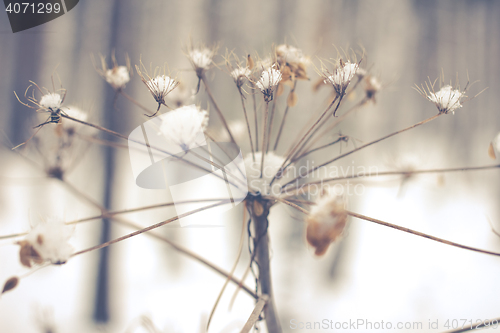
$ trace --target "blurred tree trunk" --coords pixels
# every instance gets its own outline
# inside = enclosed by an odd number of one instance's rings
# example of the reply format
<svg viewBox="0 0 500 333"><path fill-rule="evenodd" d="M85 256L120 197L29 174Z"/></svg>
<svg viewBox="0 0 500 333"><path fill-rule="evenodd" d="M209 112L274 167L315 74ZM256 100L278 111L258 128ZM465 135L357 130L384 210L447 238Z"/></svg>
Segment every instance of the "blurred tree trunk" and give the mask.
<svg viewBox="0 0 500 333"><path fill-rule="evenodd" d="M99 251L99 258L97 279L95 305L93 317L96 322L101 323L105 323L109 321L110 314L109 303L109 265L110 247L105 247ZM104 146L104 193L103 204L106 209L110 210L112 205L113 193L114 176L116 168L116 163L115 148L108 146ZM111 91L106 96L103 110L104 126L114 131L119 131L119 121L116 110L114 109L115 93ZM113 8L111 14L110 27L109 52L115 48L118 37L119 30L120 12L120 1L113 0ZM108 242L111 238L111 224L109 219L103 219L101 230L101 243ZM114 140L114 137L109 137L108 140ZM107 89L111 90L108 86Z"/></svg>

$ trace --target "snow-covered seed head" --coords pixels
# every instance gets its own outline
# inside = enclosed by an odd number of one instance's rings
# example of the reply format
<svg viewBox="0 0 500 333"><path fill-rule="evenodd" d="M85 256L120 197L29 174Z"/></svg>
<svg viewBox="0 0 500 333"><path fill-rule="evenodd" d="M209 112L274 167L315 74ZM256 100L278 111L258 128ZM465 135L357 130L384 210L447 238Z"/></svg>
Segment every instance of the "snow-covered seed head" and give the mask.
<svg viewBox="0 0 500 333"><path fill-rule="evenodd" d="M100 56L101 64L100 69L95 63L92 55L92 61L94 62L94 66L97 72L107 83L111 85L113 89L118 90L124 89L126 84L130 81L131 68L130 64L130 60L128 56L125 57L126 61L126 66L119 66L116 59L114 52L111 56L112 65L113 66L109 68L104 56Z"/></svg>
<svg viewBox="0 0 500 333"><path fill-rule="evenodd" d="M119 90L124 88L125 86L130 80L129 68L125 66L117 66L111 69L107 69L104 73L103 77L115 90Z"/></svg>
<svg viewBox="0 0 500 333"><path fill-rule="evenodd" d="M247 67L237 67L230 72L230 74L237 86L240 87L243 85L244 79L248 79L249 78L251 74L251 70Z"/></svg>
<svg viewBox="0 0 500 333"><path fill-rule="evenodd" d="M54 112L60 109L60 108L62 104L63 97L58 93L47 93L40 98L39 105L45 110L50 112L50 111Z"/></svg>
<svg viewBox="0 0 500 333"><path fill-rule="evenodd" d="M74 228L66 225L62 220L54 219L50 219L46 221L42 221L29 232L25 239L19 242L20 248L20 259L22 264L27 267L31 267L32 263L39 264L47 261L53 264L64 264L71 256L74 250L69 241L73 233Z"/></svg>
<svg viewBox="0 0 500 333"><path fill-rule="evenodd" d="M332 194L327 193L321 197L312 208L306 220L307 224L306 237L308 243L315 248L315 253L318 257L324 255L330 244L336 240L342 233L346 225L347 217L348 216L345 208L346 204L345 200L342 198Z"/></svg>
<svg viewBox="0 0 500 333"><path fill-rule="evenodd" d="M210 69L213 63L213 58L217 49L215 48L210 49L205 47L201 47L199 48L192 48L188 50L187 55L190 62L198 77L200 77L206 70Z"/></svg>
<svg viewBox="0 0 500 333"><path fill-rule="evenodd" d="M438 109L440 113L454 113L455 110L462 107L461 100L465 97L465 93L457 89L453 89L452 85L446 85L441 88L438 92L431 92L426 96L428 100L434 103Z"/></svg>
<svg viewBox="0 0 500 333"><path fill-rule="evenodd" d="M344 62L340 58L340 65L336 69L334 73L330 75L330 73L324 72L325 78L324 82L332 85L334 89L339 96L343 96L349 84L354 77L359 67L357 63L351 63L350 61Z"/></svg>
<svg viewBox="0 0 500 333"><path fill-rule="evenodd" d="M261 168L262 152L255 152L255 161L251 153L246 156L244 160L249 190L251 190L266 195L270 194L274 192L270 185L270 183L273 178L278 172L285 161L284 157L277 155L273 152L266 153L264 160L264 166L262 169L262 177L261 174ZM276 186L275 189L278 195L281 186L274 182L272 187Z"/></svg>
<svg viewBox="0 0 500 333"><path fill-rule="evenodd" d="M264 96L265 101L268 102L273 99L273 92L280 82L282 78L282 74L279 70L275 68L275 64L274 66L269 67L262 72L260 79L256 82L256 86L260 89Z"/></svg>
<svg viewBox="0 0 500 333"><path fill-rule="evenodd" d="M208 125L208 112L194 105L180 107L161 116L162 121L159 134L164 136L170 142L181 147L184 151L188 151L189 149L200 145L197 141L199 134L204 132Z"/></svg>
<svg viewBox="0 0 500 333"><path fill-rule="evenodd" d="M299 49L293 46L285 44L280 44L276 49L277 59L279 63L292 63L297 64L302 62L306 62L307 60L302 51L302 50Z"/></svg>
<svg viewBox="0 0 500 333"><path fill-rule="evenodd" d="M159 75L159 76L144 82L158 104L165 104L165 98L172 90L176 88L179 82L165 75Z"/></svg>
<svg viewBox="0 0 500 333"><path fill-rule="evenodd" d="M308 80L306 69L310 62L310 59L303 54L302 50L292 46L285 44L281 44L276 49L276 57L282 73L283 78L283 82L291 81L292 82L296 79Z"/></svg>

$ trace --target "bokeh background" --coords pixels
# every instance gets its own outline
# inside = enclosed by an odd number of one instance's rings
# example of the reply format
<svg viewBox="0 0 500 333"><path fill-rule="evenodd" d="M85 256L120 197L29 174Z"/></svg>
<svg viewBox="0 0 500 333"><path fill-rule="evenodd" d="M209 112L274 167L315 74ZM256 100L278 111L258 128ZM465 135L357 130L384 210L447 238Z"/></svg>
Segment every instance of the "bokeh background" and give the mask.
<svg viewBox="0 0 500 333"><path fill-rule="evenodd" d="M6 14L0 14L0 123L4 148L0 151L0 235L25 231L42 216L56 216L69 220L100 212L77 197L57 180L44 177L44 156L50 156L51 151L36 152L32 146L14 153L9 148L28 139L40 118L16 100L13 92L23 93L31 80L50 88L52 74L67 90L66 102L90 111L91 120L126 135L144 120L141 110L120 97L114 106L114 92L95 72L90 56L115 54L122 65L127 53L133 63L167 65L189 89L198 83L183 52L190 39L210 45L218 43L221 55L227 48L242 56L251 53L266 57L273 44L289 43L302 49L318 67L321 60L335 58L339 49L364 49L364 65L381 78L385 88L377 95L377 103L365 106L335 131L366 142L432 116L437 110L411 87L444 74L446 79L479 80L470 90L470 96L489 88L456 112L350 156L338 166L374 166L381 171L398 169L410 164L417 169L494 164L487 154L488 144L500 130L500 64L500 1L491 0L447 0L307 1L289 0L267 1L213 0L207 1L111 0L103 1L82 1L64 16L38 27L13 35ZM423 331L428 331L428 321L438 321L441 332L447 319L483 320L500 317L499 260L494 257L458 249L363 221L351 220L345 239L330 249L326 256L317 259L305 243L303 216L287 207L275 207L271 215L272 263L276 302L284 330L291 333L290 321L305 322L331 320L340 322L361 319L377 322L423 322ZM103 250L76 257L63 266L43 269L23 278L18 288L0 297L0 332L50 332L42 324L53 321L58 332L144 332L137 325L145 315L162 332L201 332L224 279L157 240L142 235ZM498 170L419 176L403 182L397 177L363 180L363 194L349 197L350 210L471 246L500 252L500 238L491 231L490 224L500 230L498 203ZM80 163L67 173L67 181L110 209L131 208L170 200L167 191L139 189L134 183L126 150L93 145L69 157ZM226 215L225 228L193 228L163 227L159 233L229 270L236 257L241 227L241 208ZM299 104L292 109L278 153L283 153L295 137L298 129L323 107L329 91L312 94L311 85L318 77L312 65L309 69L311 81L298 84ZM231 312L227 307L235 286L229 287L215 316L210 332L238 332L253 308L253 301L241 292ZM228 120L243 120L236 88L226 72L213 68L208 75L212 90ZM116 237L130 231L101 220L77 226L73 245L79 250L100 242L102 238ZM18 247L9 239L0 244L0 280L27 273L18 262ZM151 109L156 105L136 74L125 91ZM168 209L126 216L147 226L173 215ZM250 257L245 250L236 274L240 277ZM206 108L207 100L202 88L194 100ZM216 132L221 129L218 119L212 116L210 128ZM38 135L41 141L52 132L48 125ZM326 155L317 154L311 160L321 162ZM278 120L284 110L278 105ZM338 154L338 146L327 153ZM249 151L244 139L241 149Z"/></svg>

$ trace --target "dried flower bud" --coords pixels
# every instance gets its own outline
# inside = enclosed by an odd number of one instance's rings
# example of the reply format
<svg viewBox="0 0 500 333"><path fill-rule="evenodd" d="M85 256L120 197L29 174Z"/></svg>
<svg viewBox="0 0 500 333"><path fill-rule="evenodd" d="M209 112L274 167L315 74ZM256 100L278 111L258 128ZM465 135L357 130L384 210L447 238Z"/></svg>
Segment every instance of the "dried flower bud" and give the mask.
<svg viewBox="0 0 500 333"><path fill-rule="evenodd" d="M375 95L378 91L382 89L382 85L378 79L374 76L370 75L366 76L364 81L365 85L365 89L366 97L375 101Z"/></svg>
<svg viewBox="0 0 500 333"><path fill-rule="evenodd" d="M288 83L292 82L297 79L308 80L306 69L310 62L310 59L303 54L302 50L292 46L285 44L281 44L276 49L276 53L277 61L283 74L282 83L288 82Z"/></svg>
<svg viewBox="0 0 500 333"><path fill-rule="evenodd" d="M281 80L282 76L281 72L273 67L276 67L273 65L263 71L260 78L257 82L256 85L261 91L264 95L264 99L268 102L273 99L273 93L275 89L278 85Z"/></svg>
<svg viewBox="0 0 500 333"><path fill-rule="evenodd" d="M112 88L118 91L125 88L126 84L130 81L131 68L130 64L130 60L128 56L126 56L126 66L119 66L116 59L114 52L111 56L112 63L112 67L108 69L108 65L104 56L101 56L101 68L98 68L95 63L94 66L97 72L106 82L112 86Z"/></svg>
<svg viewBox="0 0 500 333"><path fill-rule="evenodd" d="M439 113L454 113L455 110L462 107L461 99L465 97L465 93L453 88L449 85L445 85L437 92L431 92L427 95L427 99L435 104L439 111Z"/></svg>
<svg viewBox="0 0 500 333"><path fill-rule="evenodd" d="M288 96L287 99L287 105L290 107L294 107L297 103L298 99L297 94L293 91L291 91Z"/></svg>
<svg viewBox="0 0 500 333"><path fill-rule="evenodd" d="M342 198L329 194L324 194L318 201L316 205L311 210L307 218L307 223L306 238L308 243L315 248L315 253L318 257L324 255L330 244L336 240L342 233L345 227L347 219L347 214L345 208L345 202Z"/></svg>
<svg viewBox="0 0 500 333"><path fill-rule="evenodd" d="M351 63L350 61L344 62L340 58L340 66L336 68L335 72L331 75L327 72L324 73L325 77L324 82L332 85L334 89L339 96L343 96L349 84L353 78L357 71L359 67L357 63Z"/></svg>
<svg viewBox="0 0 500 333"><path fill-rule="evenodd" d="M129 68L125 66L116 66L112 68L105 71L103 76L107 83L109 83L115 90L119 90L124 88L125 86L130 80Z"/></svg>
<svg viewBox="0 0 500 333"><path fill-rule="evenodd" d="M17 286L19 282L19 278L17 277L10 277L5 283L1 294L5 293L13 289Z"/></svg>
<svg viewBox="0 0 500 333"><path fill-rule="evenodd" d="M241 87L243 85L244 79L248 79L249 78L251 74L251 70L247 67L238 67L233 70L230 73L233 79L237 86L237 87Z"/></svg>
<svg viewBox="0 0 500 333"><path fill-rule="evenodd" d="M254 68L255 64L250 54L249 53L247 59L247 63L246 67L248 67L251 71Z"/></svg>

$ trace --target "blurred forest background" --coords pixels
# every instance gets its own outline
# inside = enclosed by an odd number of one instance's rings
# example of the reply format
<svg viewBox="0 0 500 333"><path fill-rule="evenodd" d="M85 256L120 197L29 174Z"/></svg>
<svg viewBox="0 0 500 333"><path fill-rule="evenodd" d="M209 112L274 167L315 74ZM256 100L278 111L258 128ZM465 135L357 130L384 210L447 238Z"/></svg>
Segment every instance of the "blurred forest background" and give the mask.
<svg viewBox="0 0 500 333"><path fill-rule="evenodd" d="M463 88L469 75L474 82L470 96L487 87L486 91L452 114L353 155L343 165L376 166L381 170L394 170L411 160L417 169L493 164L486 151L491 140L500 130L500 0L378 0L364 1L280 0L274 1L208 0L163 1L108 0L82 2L62 17L41 26L13 35L6 14L0 14L0 125L4 148L0 152L0 235L29 230L29 223L43 216L60 216L66 220L85 217L99 212L75 196L54 179L46 179L42 170L8 148L29 139L39 118L15 99L14 91L22 95L31 80L51 88L51 75L56 72L67 91L65 105L73 104L90 112L90 121L127 135L144 120L142 111L120 96L114 109L114 92L95 71L90 56L109 55L115 51L119 64L124 64L127 53L133 65L140 63L168 66L188 88L196 88L197 80L183 52L190 38L208 45L220 43L219 55L227 48L244 57L248 53L268 56L273 44L289 43L302 49L319 67L319 59L336 58L338 49L365 49L365 64L387 87L377 95L377 104L369 104L340 126L342 133L366 142L432 116L437 110L411 87L443 73L448 81L458 75ZM433 242L362 221L352 220L346 238L324 257L317 260L304 241L303 216L287 208L275 208L271 215L272 263L276 302L284 330L289 331L289 320L306 321L363 319L405 322L454 319L488 319L500 316L499 259ZM165 245L143 235L98 252L76 257L64 266L44 269L22 280L18 288L0 298L0 332L40 332L40 322L52 316L59 332L136 332L133 328L141 316L148 316L162 332L199 332L225 279ZM491 231L489 221L500 231L498 170L421 176L404 183L398 178L365 181L366 192L350 199L350 210L457 242L500 252L500 238ZM136 188L126 151L93 145L75 169L67 174L68 181L110 209L130 208L169 200L165 192ZM236 256L241 225L241 210L227 216L227 228L199 229L164 227L160 232L228 270ZM283 153L302 124L324 104L326 90L313 95L311 85L318 77L312 65L309 69L311 84L298 82L299 104L292 109L279 153ZM228 74L215 68L208 72L212 90L229 121L243 120L238 94ZM251 299L241 293L231 313L227 311L228 300L235 289L231 286L213 321L212 332L237 332L254 307ZM100 221L78 226L73 243L78 250L95 244L103 238L115 237L129 231ZM0 242L0 282L22 271L17 258L18 248L7 241ZM125 91L153 110L155 103L136 74ZM169 210L128 216L145 226L169 216ZM43 166L42 156L29 148L19 151ZM249 259L246 252L236 273L240 277ZM196 101L207 108L207 100L202 87ZM210 127L217 128L219 120L212 116ZM39 132L41 137L51 131L48 125Z"/></svg>

